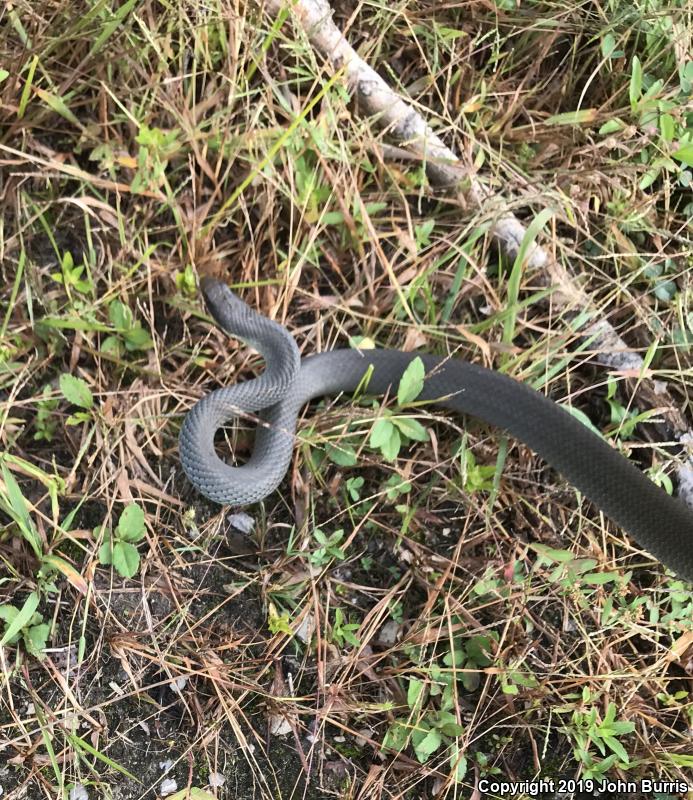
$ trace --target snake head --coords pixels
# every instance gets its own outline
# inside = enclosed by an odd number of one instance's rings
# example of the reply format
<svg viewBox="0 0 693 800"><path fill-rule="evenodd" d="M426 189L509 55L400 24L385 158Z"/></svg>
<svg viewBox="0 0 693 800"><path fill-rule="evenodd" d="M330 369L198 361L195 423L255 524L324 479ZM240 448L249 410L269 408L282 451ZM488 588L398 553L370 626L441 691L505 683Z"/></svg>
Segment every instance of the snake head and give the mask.
<svg viewBox="0 0 693 800"><path fill-rule="evenodd" d="M244 321L255 312L223 282L208 276L203 276L200 281L200 286L208 310L217 323L226 331L235 334L239 332L239 322L242 327Z"/></svg>

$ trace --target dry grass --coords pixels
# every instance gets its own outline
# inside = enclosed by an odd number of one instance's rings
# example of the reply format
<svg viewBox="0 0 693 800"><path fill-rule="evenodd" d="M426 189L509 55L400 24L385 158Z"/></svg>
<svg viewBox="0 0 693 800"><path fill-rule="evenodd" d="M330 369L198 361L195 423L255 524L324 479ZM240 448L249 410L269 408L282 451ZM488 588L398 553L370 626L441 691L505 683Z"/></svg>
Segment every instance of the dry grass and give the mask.
<svg viewBox="0 0 693 800"><path fill-rule="evenodd" d="M524 448L476 425L417 408L431 440L405 443L393 463L369 445L368 432L384 412L379 405L339 401L306 411L294 464L281 490L255 509L250 538L236 530L245 521L200 500L178 468L177 435L184 411L203 393L261 369L259 359L209 325L195 289L195 274L223 275L251 304L290 327L305 354L342 345L361 335L383 345L458 354L505 370L588 414L645 468L671 472L673 449L662 426L643 424L631 434L617 416L639 406L631 386L593 366L574 328L529 273L522 276L519 305L513 306L508 272L488 245L489 217L433 195L417 163L394 159L288 22L280 29L240 0L197 2L14 0L0 15L0 191L0 440L5 471L0 487L0 609L39 597L38 612L22 629L46 644L41 657L27 653L26 639L0 648L0 782L5 798L65 797L79 783L91 797L157 797L166 778L226 798L478 798L478 780L586 777L693 781L693 596ZM662 1L445 3L339 4L338 22L363 56L431 116L450 147L470 156L519 214L555 209L547 241L634 350L644 354L691 419L691 206L680 161L644 189L640 181L666 145L629 100L631 58L636 52L683 136L691 121L676 71L690 59L691 9ZM101 545L133 502L145 512L137 573L126 580L99 559ZM81 409L68 401L61 374L81 377L94 398ZM247 425L227 437L241 458L252 444ZM589 121L569 125L555 115L594 108ZM611 705L622 727L611 750L606 729ZM616 382L613 419L605 399L608 381ZM598 129L618 117L626 126L607 136ZM608 33L625 55L604 56ZM336 464L355 453L355 467Z"/></svg>

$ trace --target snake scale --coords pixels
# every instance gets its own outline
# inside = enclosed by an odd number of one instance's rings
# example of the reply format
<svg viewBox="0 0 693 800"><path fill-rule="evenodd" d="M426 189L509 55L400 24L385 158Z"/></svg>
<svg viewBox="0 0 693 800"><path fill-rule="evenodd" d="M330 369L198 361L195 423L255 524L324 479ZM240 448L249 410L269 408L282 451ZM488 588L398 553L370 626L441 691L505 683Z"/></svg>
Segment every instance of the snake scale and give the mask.
<svg viewBox="0 0 693 800"><path fill-rule="evenodd" d="M267 367L257 379L215 390L198 401L185 417L180 434L180 457L184 469L192 484L206 497L220 504L243 505L257 502L273 491L283 480L291 461L299 412L309 399L357 390L368 375L368 395L383 395L397 389L400 378L413 359L421 357L426 373L423 389L417 400L426 400L453 411L478 418L505 431L527 445L655 557L683 578L693 581L693 511L680 500L667 494L613 447L553 401L528 386L498 372L461 360L388 349L339 349L301 358L295 341L287 329L252 310L223 283L213 278L202 278L201 287L208 309L220 328L261 352ZM236 416L259 413L264 423L257 427L254 449L247 464L230 467L215 453L214 438L216 431Z"/></svg>

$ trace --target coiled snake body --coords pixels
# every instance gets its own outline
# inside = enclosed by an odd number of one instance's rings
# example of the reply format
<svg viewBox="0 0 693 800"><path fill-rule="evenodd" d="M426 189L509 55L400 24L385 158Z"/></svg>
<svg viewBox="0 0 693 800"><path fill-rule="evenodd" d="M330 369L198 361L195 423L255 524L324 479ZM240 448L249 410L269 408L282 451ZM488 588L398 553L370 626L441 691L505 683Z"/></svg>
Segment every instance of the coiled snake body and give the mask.
<svg viewBox="0 0 693 800"><path fill-rule="evenodd" d="M534 450L608 516L662 562L684 578L693 581L693 511L681 501L666 494L616 450L554 402L533 389L505 375L465 361L386 349L365 350L339 349L301 359L294 339L286 328L254 312L224 284L211 278L202 278L202 289L208 308L221 328L257 349L265 357L266 369L257 379L217 390L202 398L185 417L180 436L180 458L186 474L194 486L209 499L222 504L241 505L258 502L280 484L290 464L298 415L302 406L312 398L357 390L369 371L367 394L382 395L397 387L402 374L413 359L420 356L427 372L422 392L417 399L432 401L445 408L473 416L504 430ZM264 423L258 426L252 455L245 465L231 468L215 453L214 436L217 430L237 415L260 412Z"/></svg>

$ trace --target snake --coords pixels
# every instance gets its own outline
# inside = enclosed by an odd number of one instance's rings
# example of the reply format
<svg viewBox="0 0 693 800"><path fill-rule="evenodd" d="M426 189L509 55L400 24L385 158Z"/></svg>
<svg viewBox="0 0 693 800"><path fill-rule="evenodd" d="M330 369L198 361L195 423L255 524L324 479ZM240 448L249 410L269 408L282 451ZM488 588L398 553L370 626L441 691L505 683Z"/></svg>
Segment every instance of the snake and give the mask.
<svg viewBox="0 0 693 800"><path fill-rule="evenodd" d="M396 391L402 376L414 359L420 358L426 371L418 401L427 401L448 410L483 421L525 444L662 564L684 579L693 582L693 509L657 485L617 449L554 400L508 375L462 359L390 349L336 349L302 357L290 330L255 311L220 280L205 275L201 280L201 291L212 318L222 330L258 351L265 361L264 370L254 379L215 389L197 401L184 417L179 436L180 462L190 482L203 495L217 504L239 506L257 503L274 491L283 481L292 460L299 414L311 399L361 391L365 386L368 396L386 396ZM215 451L215 432L239 416L258 418L253 449L247 462L239 466L228 465Z"/></svg>

